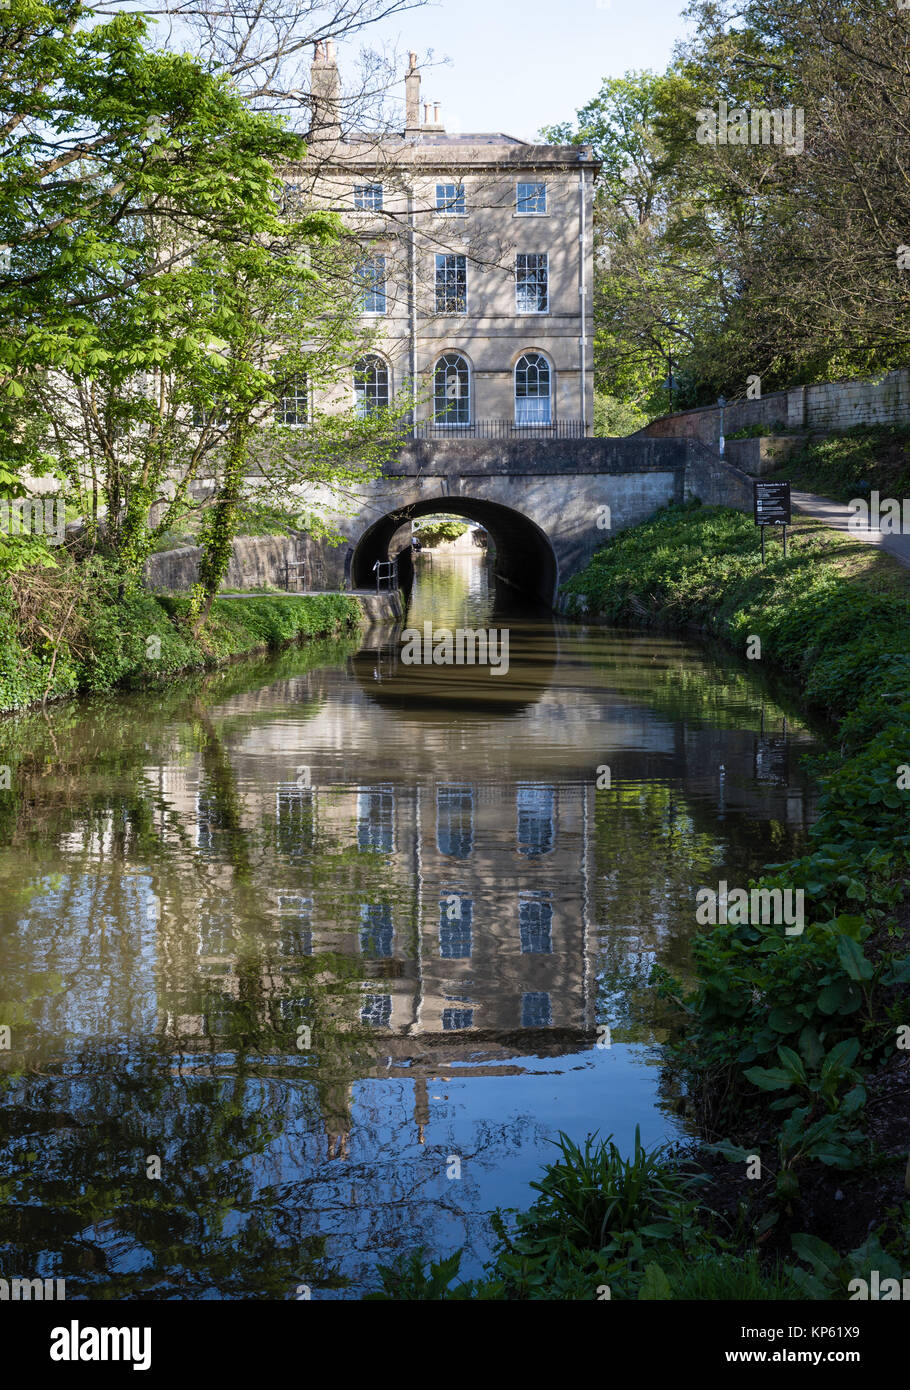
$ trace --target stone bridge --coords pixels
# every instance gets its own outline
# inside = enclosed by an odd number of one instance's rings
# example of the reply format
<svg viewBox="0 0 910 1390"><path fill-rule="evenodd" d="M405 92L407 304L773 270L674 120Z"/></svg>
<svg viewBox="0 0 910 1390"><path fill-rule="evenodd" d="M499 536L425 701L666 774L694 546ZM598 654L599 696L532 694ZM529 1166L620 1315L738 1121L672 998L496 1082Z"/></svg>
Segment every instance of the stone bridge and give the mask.
<svg viewBox="0 0 910 1390"><path fill-rule="evenodd" d="M610 535L642 521L663 506L696 497L706 502L751 509L752 479L724 463L709 448L695 440L630 437L617 439L433 440L409 442L383 478L360 488L349 513L332 515L332 522L349 543L326 555L325 578L328 588L343 582L351 589L375 587L374 562L389 559L391 540L402 524L426 514L456 514L483 525L494 542L498 577L531 597L554 606L559 585L583 568Z"/></svg>
<svg viewBox="0 0 910 1390"><path fill-rule="evenodd" d="M225 589L296 586L298 576L304 589L375 589L374 562L388 559L395 534L406 522L430 514L455 514L485 526L495 546L495 575L533 600L555 607L558 586L579 571L610 536L645 519L664 505L693 498L752 511L752 478L724 462L706 446L695 439L634 437L605 439L425 440L408 442L384 476L359 488L344 511L333 511L326 492L302 490L301 502L324 515L344 539L337 547L304 535L235 539ZM186 589L196 580L200 551L190 547L152 555L146 567L147 582L155 589Z"/></svg>

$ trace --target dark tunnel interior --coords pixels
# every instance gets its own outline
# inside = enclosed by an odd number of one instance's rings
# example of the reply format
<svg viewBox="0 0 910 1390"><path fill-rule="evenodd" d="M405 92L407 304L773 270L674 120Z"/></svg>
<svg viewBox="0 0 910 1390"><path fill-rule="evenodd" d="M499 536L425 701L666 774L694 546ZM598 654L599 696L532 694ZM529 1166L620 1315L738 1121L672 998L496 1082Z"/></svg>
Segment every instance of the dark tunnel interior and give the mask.
<svg viewBox="0 0 910 1390"><path fill-rule="evenodd" d="M374 563L391 558L389 546L394 534L403 523L425 515L449 515L462 516L483 526L489 534L495 549L495 576L526 597L551 607L555 600L558 575L557 561L548 538L534 523L517 511L497 503L475 499L447 496L422 501L385 514L364 533L354 550L350 566L350 578L353 588L375 588ZM410 552L403 554L403 570L399 578L407 585L409 574Z"/></svg>

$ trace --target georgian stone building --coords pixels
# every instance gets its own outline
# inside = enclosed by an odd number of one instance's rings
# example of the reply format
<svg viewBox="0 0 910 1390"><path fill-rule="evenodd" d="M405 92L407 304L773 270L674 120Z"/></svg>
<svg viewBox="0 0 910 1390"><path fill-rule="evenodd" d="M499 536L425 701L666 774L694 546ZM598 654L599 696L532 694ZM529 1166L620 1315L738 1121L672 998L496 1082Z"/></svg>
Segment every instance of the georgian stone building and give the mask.
<svg viewBox="0 0 910 1390"><path fill-rule="evenodd" d="M401 134L377 136L341 129L341 85L332 42L317 45L312 71L313 122L307 160L284 171L288 196L340 212L358 239L363 318L371 331L371 347L355 368L349 390L364 413L402 397L417 436L581 436L592 433L592 206L596 164L589 149L573 145L532 144L503 133L456 134L445 131L438 104L421 106L419 73L413 53L406 79L406 123Z"/></svg>

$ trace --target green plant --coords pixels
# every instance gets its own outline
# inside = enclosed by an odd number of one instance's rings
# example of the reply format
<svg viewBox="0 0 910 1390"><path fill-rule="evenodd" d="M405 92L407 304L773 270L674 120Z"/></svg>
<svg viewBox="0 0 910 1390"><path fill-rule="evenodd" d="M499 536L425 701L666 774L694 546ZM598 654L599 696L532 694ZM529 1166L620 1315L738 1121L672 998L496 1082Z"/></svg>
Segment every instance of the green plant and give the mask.
<svg viewBox="0 0 910 1390"><path fill-rule="evenodd" d="M849 1297L848 1286L853 1279L863 1279L868 1283L873 1270L877 1270L880 1278L901 1279L901 1267L893 1257L883 1249L876 1234L872 1234L863 1244L844 1256L839 1255L832 1247L812 1234L799 1233L792 1236L792 1247L796 1255L810 1267L791 1265L786 1267L786 1272L806 1297L817 1299L845 1299Z"/></svg>
<svg viewBox="0 0 910 1390"><path fill-rule="evenodd" d="M450 1287L459 1270L463 1252L459 1250L443 1260L429 1264L429 1269L425 1268L426 1252L424 1246L399 1257L391 1266L380 1265L378 1271L383 1288L364 1295L366 1301L438 1301L471 1298L474 1292L474 1285L470 1283Z"/></svg>
<svg viewBox="0 0 910 1390"><path fill-rule="evenodd" d="M650 417L634 403L614 396L595 392L593 419L594 433L596 437L626 437L644 428Z"/></svg>
<svg viewBox="0 0 910 1390"><path fill-rule="evenodd" d="M910 760L910 598L905 578L859 552L858 547L819 529L802 529L786 560L777 551L762 568L750 519L732 511L696 506L673 507L610 542L564 590L569 600L616 623L697 626L741 650L749 633L761 634L763 662L795 681L809 705L838 723L831 753L815 760L822 793L805 854L786 864L771 864L753 887L800 891L804 896L803 931L790 936L779 926L752 921L722 923L698 934L692 947L698 987L691 991L658 970L652 985L677 1005L683 1034L670 1050L704 1126L736 1136L771 1131L776 1158L773 1207L759 1218L759 1235L793 1212L806 1171L813 1166L849 1170L870 1156L865 1132L865 1073L894 1053L895 1023L904 1018L910 959L894 917L910 872L910 796L900 769ZM754 1143L716 1146L739 1162L754 1152ZM868 568L852 573L860 558Z"/></svg>
<svg viewBox="0 0 910 1390"><path fill-rule="evenodd" d="M430 517L421 520L415 528L422 544L432 547L443 542L456 540L468 530L468 523L451 518L440 518Z"/></svg>
<svg viewBox="0 0 910 1390"><path fill-rule="evenodd" d="M535 1230L540 1239L563 1236L581 1248L602 1249L632 1233L660 1240L677 1234L688 1212L687 1205L695 1180L667 1165L667 1145L647 1151L641 1143L640 1128L636 1127L633 1155L626 1160L610 1136L599 1144L589 1135L582 1148L563 1133L557 1142L562 1158L548 1167L543 1178L530 1185L541 1194L533 1206Z"/></svg>
<svg viewBox="0 0 910 1390"><path fill-rule="evenodd" d="M683 1301L715 1302L720 1301L742 1301L797 1300L803 1296L791 1273L777 1264L763 1270L758 1254L753 1250L744 1255L706 1250L689 1255L685 1261L666 1263L662 1270L667 1287L665 1297ZM640 1299L651 1295L639 1292Z"/></svg>
<svg viewBox="0 0 910 1390"><path fill-rule="evenodd" d="M771 1104L774 1110L791 1109L798 1105L800 1094L809 1101L808 1111L815 1113L822 1109L830 1113L853 1114L865 1103L866 1093L860 1081L860 1074L853 1066L860 1052L860 1041L856 1038L843 1039L826 1054L818 1034L810 1024L800 1034L800 1055L789 1047L779 1046L777 1052L781 1064L779 1068L750 1068L744 1075L763 1091L796 1090L798 1094L785 1096ZM852 1087L846 1096L840 1098L838 1093L843 1083Z"/></svg>
<svg viewBox="0 0 910 1390"><path fill-rule="evenodd" d="M868 500L873 490L879 490L881 497L901 498L910 495L910 426L860 426L834 434L807 439L799 454L788 460L782 474L798 485L844 502L859 498Z"/></svg>

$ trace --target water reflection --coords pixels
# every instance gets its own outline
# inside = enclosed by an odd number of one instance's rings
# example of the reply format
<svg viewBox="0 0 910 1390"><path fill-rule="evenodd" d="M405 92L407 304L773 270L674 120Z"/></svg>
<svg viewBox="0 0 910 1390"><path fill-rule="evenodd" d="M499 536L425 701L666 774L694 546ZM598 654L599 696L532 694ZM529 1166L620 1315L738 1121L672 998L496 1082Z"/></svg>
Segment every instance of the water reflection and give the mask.
<svg viewBox="0 0 910 1390"><path fill-rule="evenodd" d="M303 1283L318 1297L351 1296L375 1281L374 1264L420 1242L441 1253L465 1243L470 1271L489 1253L488 1213L498 1205L524 1205L557 1130L614 1132L626 1144L638 1123L647 1144L677 1132L654 1048L666 1025L647 983L652 963L685 973L698 885L745 881L764 861L797 851L813 813L812 790L797 764L810 732L747 673L680 641L564 627L539 620L515 625L515 684L501 701L479 694L477 672L458 673L471 698L427 698L434 667L398 671L395 701L376 697L390 685L376 652L395 658L395 633L359 653L344 644L293 652L165 689L25 716L0 726L0 760L14 765L14 790L0 807L3 1007L14 1036L0 1102L5 1201L2 1259L14 1273L65 1276L68 1296L292 1297ZM419 559L412 614L455 625L493 616L482 574ZM610 1025L613 1047L595 1047L597 1024Z"/></svg>
<svg viewBox="0 0 910 1390"><path fill-rule="evenodd" d="M516 715L549 690L559 658L561 626L553 614L496 580L492 561L480 553L440 557L425 551L415 558L413 582L406 615L407 629L422 633L439 629L507 630L509 644L504 668L493 672L489 665L406 664L402 657L401 630L375 628L352 662L353 675L369 698L385 708L406 708L412 716L446 723L454 713Z"/></svg>

